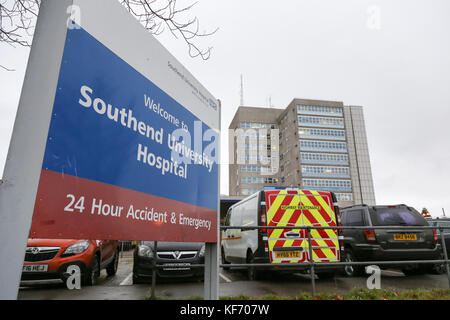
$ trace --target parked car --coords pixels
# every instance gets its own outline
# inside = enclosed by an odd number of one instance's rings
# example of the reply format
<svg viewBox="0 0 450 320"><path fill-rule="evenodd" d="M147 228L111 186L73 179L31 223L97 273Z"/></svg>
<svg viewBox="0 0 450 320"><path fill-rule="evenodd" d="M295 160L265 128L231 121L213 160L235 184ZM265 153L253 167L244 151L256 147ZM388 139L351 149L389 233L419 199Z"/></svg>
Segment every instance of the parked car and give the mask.
<svg viewBox="0 0 450 320"><path fill-rule="evenodd" d="M194 242L157 242L156 247L157 252L155 257L155 241L143 241L138 243L134 251L133 280L134 284L150 280L153 274L154 269L157 277L165 278L188 277L203 278L204 272L204 267L191 267L191 265L198 264L204 264L204 259L205 247L204 243ZM162 265L165 267L159 268L155 268L155 265Z"/></svg>
<svg viewBox="0 0 450 320"><path fill-rule="evenodd" d="M221 245L222 264L236 263L240 264L263 263L268 265L263 267L247 266L248 280L255 280L265 273L272 272L305 273L310 270L310 256L307 233L303 230L297 228L302 226L335 227L340 224L339 208L334 205L336 198L333 192L321 192L281 187L276 189L268 188L251 195L230 207L227 213L225 225L231 227L248 226L293 227L288 229L227 229L222 232ZM321 262L341 262L340 229L328 229L328 230L311 230L312 246L312 255L316 264L315 270L319 278L332 278L341 268L336 266L320 266ZM273 268L270 264L277 264L277 268ZM225 270L230 267L224 266Z"/></svg>
<svg viewBox="0 0 450 320"><path fill-rule="evenodd" d="M444 239L446 247L447 257L450 257L450 229L444 229L442 233L438 229L436 230L438 237L438 243L441 244L441 237L444 236ZM427 221L430 226L450 227L450 218L444 217L440 217L442 218L426 218ZM434 265L432 271L437 274L441 274L445 272L446 272L445 266L442 262L442 264L438 264ZM444 260L444 255L442 251L440 258Z"/></svg>
<svg viewBox="0 0 450 320"><path fill-rule="evenodd" d="M417 260L431 260L440 258L440 249L436 232L431 229L423 229L403 230L397 227L408 226L428 226L427 222L418 211L411 207L405 205L379 206L357 205L341 209L343 226L388 226L393 228L385 229L378 229L354 230L344 229L345 261L398 261ZM405 275L432 270L433 265L427 264L396 265L395 262L391 265L380 265L380 269L395 266L401 268ZM364 266L345 266L344 270L347 276L361 275L364 271Z"/></svg>
<svg viewBox="0 0 450 320"><path fill-rule="evenodd" d="M68 275L66 271L69 266L76 265L80 268L83 285L95 285L102 269L106 269L108 276L112 276L116 274L118 266L119 256L118 241L108 240L77 240L73 239L69 240L55 239L29 239L27 245L21 279L22 281L31 280L43 280L60 279L64 281Z"/></svg>

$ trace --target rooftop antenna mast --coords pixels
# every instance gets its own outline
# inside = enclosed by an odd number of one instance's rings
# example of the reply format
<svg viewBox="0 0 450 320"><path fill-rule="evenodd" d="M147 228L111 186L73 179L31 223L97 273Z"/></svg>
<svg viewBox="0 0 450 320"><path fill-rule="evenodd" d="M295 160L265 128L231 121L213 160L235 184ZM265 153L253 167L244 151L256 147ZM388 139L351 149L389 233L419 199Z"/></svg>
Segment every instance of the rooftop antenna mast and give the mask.
<svg viewBox="0 0 450 320"><path fill-rule="evenodd" d="M241 73L240 78L240 82L241 80L240 85L240 106L243 106L244 104L244 91L243 80L243 76Z"/></svg>

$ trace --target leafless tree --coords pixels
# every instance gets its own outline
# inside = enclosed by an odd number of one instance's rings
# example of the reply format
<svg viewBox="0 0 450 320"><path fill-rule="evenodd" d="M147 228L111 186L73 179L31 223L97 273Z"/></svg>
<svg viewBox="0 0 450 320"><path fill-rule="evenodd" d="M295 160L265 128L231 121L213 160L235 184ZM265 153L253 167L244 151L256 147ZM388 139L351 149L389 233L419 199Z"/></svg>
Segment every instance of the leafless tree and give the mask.
<svg viewBox="0 0 450 320"><path fill-rule="evenodd" d="M190 57L200 57L205 60L209 59L212 47L202 48L196 43L200 38L209 36L217 32L218 28L210 32L201 32L198 17L189 18L187 13L195 6L196 2L183 6L179 6L176 0L115 0L120 2L145 28L155 35L159 35L167 29L178 39L180 39L187 44ZM0 43L4 43L14 46L30 46L36 20L40 6L41 0L0 0ZM12 70L2 66L0 61L0 67L6 70L10 71Z"/></svg>

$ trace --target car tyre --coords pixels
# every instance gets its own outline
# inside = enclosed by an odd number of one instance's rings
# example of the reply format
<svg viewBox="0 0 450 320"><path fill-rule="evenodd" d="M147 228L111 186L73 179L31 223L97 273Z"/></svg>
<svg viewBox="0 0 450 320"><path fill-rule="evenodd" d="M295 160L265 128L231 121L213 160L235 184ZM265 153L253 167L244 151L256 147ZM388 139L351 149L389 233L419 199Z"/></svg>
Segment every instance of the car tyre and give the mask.
<svg viewBox="0 0 450 320"><path fill-rule="evenodd" d="M351 265L348 265L344 266L344 272L346 276L350 277L359 276L363 274L363 267L361 266ZM353 250L348 249L346 250L345 251L345 262L355 262L357 261L352 251Z"/></svg>
<svg viewBox="0 0 450 320"><path fill-rule="evenodd" d="M253 266L249 266L247 269L247 274L248 280L252 281L257 280L259 279L259 275L260 271L255 267ZM250 264L254 263L254 257L253 253L249 250L247 254L247 263Z"/></svg>
<svg viewBox="0 0 450 320"><path fill-rule="evenodd" d="M92 260L91 259L91 264L87 272L85 279L84 284L88 286L93 286L97 284L98 278L100 274L100 265L99 261L98 256L94 254Z"/></svg>
<svg viewBox="0 0 450 320"><path fill-rule="evenodd" d="M117 273L119 260L119 250L116 250L112 261L111 262L107 267L106 269L108 277L109 276L113 276Z"/></svg>
<svg viewBox="0 0 450 320"><path fill-rule="evenodd" d="M404 267L400 270L404 273L405 276L410 276L423 274L424 272L423 268L419 267L421 266L413 265L408 265Z"/></svg>
<svg viewBox="0 0 450 320"><path fill-rule="evenodd" d="M133 284L140 284L142 283L142 279L138 276L134 274L133 273L132 280Z"/></svg>
<svg viewBox="0 0 450 320"><path fill-rule="evenodd" d="M429 268L428 272L432 274L438 274L438 275L446 273L446 268L444 263L440 263L429 266ZM442 252L439 258L440 260L444 260L445 258L444 254Z"/></svg>
<svg viewBox="0 0 450 320"><path fill-rule="evenodd" d="M221 253L221 258L222 264L230 264L230 262L228 262L225 258L224 249L222 246ZM224 270L228 270L231 268L229 267L222 266L222 269Z"/></svg>

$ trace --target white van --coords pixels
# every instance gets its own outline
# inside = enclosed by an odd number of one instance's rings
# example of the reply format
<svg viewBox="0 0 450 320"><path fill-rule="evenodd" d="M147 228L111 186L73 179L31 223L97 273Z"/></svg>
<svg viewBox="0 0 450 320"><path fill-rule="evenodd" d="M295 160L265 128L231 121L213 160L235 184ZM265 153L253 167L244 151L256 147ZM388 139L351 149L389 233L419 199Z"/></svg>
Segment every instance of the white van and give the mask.
<svg viewBox="0 0 450 320"><path fill-rule="evenodd" d="M293 227L288 229L254 229L250 230L234 229L225 229L221 235L221 251L223 264L236 263L278 263L276 270L272 266L265 267L248 267L248 276L250 280L256 279L263 270L271 270L297 272L305 272L309 271L310 254L308 236L305 229L297 229L302 226L340 226L339 208L333 204L337 201L333 192L305 190L294 188L269 188L252 195L231 206L228 211L225 222L225 226L245 227L250 226L274 226ZM317 273L321 278L332 277L342 267L326 266L320 267L320 262L339 262L341 257L342 237L340 237L341 230L333 229L311 230L311 248L312 256L317 265ZM295 267L286 267L286 263L297 263Z"/></svg>

